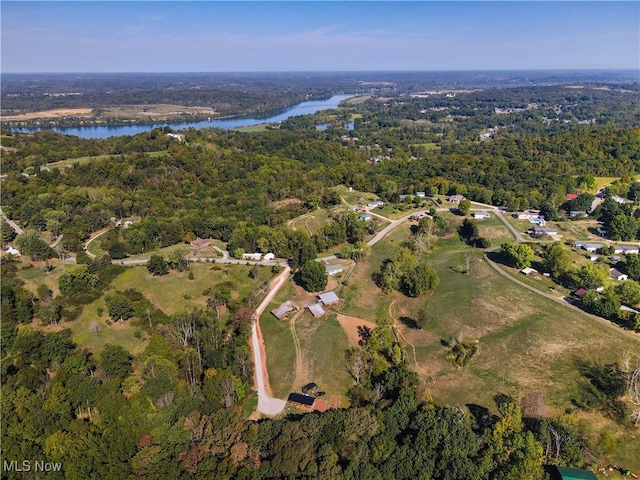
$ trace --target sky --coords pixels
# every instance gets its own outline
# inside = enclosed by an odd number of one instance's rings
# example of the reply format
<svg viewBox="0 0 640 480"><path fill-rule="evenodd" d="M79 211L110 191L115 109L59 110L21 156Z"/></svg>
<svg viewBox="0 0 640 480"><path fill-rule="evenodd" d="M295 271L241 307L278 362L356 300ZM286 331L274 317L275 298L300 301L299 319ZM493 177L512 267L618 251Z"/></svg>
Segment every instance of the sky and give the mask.
<svg viewBox="0 0 640 480"><path fill-rule="evenodd" d="M139 1L78 2L58 1L0 1L1 49L0 68L3 73L84 72L203 72L498 70L545 69L640 69L640 1L535 1L529 2L507 1L480 2L470 1L338 1L258 1L211 2L207 1Z"/></svg>

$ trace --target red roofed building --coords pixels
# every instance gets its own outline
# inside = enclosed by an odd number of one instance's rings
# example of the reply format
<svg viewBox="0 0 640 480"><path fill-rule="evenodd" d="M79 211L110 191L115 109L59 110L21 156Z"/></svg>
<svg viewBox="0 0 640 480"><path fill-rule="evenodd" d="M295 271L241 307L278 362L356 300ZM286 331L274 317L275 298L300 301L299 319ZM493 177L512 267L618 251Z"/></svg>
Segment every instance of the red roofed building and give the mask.
<svg viewBox="0 0 640 480"><path fill-rule="evenodd" d="M573 193L568 193L564 196L569 200L573 200L577 199L578 195Z"/></svg>

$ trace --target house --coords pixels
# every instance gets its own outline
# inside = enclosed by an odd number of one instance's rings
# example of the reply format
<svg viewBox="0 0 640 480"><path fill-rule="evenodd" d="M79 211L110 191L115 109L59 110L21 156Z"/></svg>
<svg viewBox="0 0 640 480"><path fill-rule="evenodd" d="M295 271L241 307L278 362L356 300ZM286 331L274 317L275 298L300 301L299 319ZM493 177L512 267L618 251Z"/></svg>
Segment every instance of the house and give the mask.
<svg viewBox="0 0 640 480"><path fill-rule="evenodd" d="M624 247L620 246L613 246L613 253L615 254L619 254L623 253L624 249Z"/></svg>
<svg viewBox="0 0 640 480"><path fill-rule="evenodd" d="M296 305L292 301L288 300L275 309L271 310L271 312L277 319L281 320L285 318L290 312L296 309Z"/></svg>
<svg viewBox="0 0 640 480"><path fill-rule="evenodd" d="M194 248L199 249L205 248L209 246L212 240L210 239L202 239L198 238L195 240L190 242L190 246Z"/></svg>
<svg viewBox="0 0 640 480"><path fill-rule="evenodd" d="M248 260L253 260L257 261L261 260L262 256L262 254L260 253L244 253L243 255L243 259Z"/></svg>
<svg viewBox="0 0 640 480"><path fill-rule="evenodd" d="M537 227L532 227L529 231L530 235L537 238L540 237L552 235L557 235L558 233L557 229L549 228L548 228Z"/></svg>
<svg viewBox="0 0 640 480"><path fill-rule="evenodd" d="M473 218L481 220L482 219L490 219L491 217L490 213L485 211L479 211L477 212L473 212Z"/></svg>
<svg viewBox="0 0 640 480"><path fill-rule="evenodd" d="M337 296L335 292L331 291L332 292L321 293L323 294L318 295L318 300L323 303L322 304L326 306L334 304L340 301L339 297Z"/></svg>
<svg viewBox="0 0 640 480"><path fill-rule="evenodd" d="M611 261L616 262L617 262L621 261L621 257L616 255L614 255L609 257Z"/></svg>
<svg viewBox="0 0 640 480"><path fill-rule="evenodd" d="M573 243L573 247L575 248L579 248L583 246L583 245L580 241L576 241Z"/></svg>
<svg viewBox="0 0 640 480"><path fill-rule="evenodd" d="M626 202L626 200L619 196L615 195L611 197L611 199L618 203L622 204Z"/></svg>
<svg viewBox="0 0 640 480"><path fill-rule="evenodd" d="M384 205L384 202L380 201L375 201L367 204L366 207L370 210L374 208L381 207Z"/></svg>
<svg viewBox="0 0 640 480"><path fill-rule="evenodd" d="M532 218L532 214L525 212L519 212L513 214L513 217L520 220L528 220Z"/></svg>
<svg viewBox="0 0 640 480"><path fill-rule="evenodd" d="M453 195L448 198L448 202L453 203L460 203L461 201L467 199L462 195Z"/></svg>
<svg viewBox="0 0 640 480"><path fill-rule="evenodd" d="M630 247L623 247L622 252L624 255L635 254L639 254L640 250L638 247L634 247L632 246Z"/></svg>
<svg viewBox="0 0 640 480"><path fill-rule="evenodd" d="M602 245L601 244L597 244L593 243L595 244L583 244L582 247L585 250L589 252L594 253L601 249L602 247Z"/></svg>
<svg viewBox="0 0 640 480"><path fill-rule="evenodd" d="M316 399L312 396L298 393L291 393L288 398L288 402L290 402L302 407L312 409L314 405Z"/></svg>
<svg viewBox="0 0 640 480"><path fill-rule="evenodd" d="M372 220L372 215L367 213L364 213L359 215L357 220L360 221L368 221Z"/></svg>
<svg viewBox="0 0 640 480"><path fill-rule="evenodd" d="M327 265L325 266L325 270L327 275L335 275L343 271L343 267L338 264L334 264L336 265Z"/></svg>
<svg viewBox="0 0 640 480"><path fill-rule="evenodd" d="M521 272L527 276L530 276L538 274L538 271L530 267L527 267L521 270Z"/></svg>
<svg viewBox="0 0 640 480"><path fill-rule="evenodd" d="M409 201L413 201L413 195L409 195L403 194L404 195L399 195L399 198L400 202L404 202L408 200Z"/></svg>
<svg viewBox="0 0 640 480"><path fill-rule="evenodd" d="M579 218L586 217L587 215L586 211L570 211L569 214L570 218Z"/></svg>
<svg viewBox="0 0 640 480"><path fill-rule="evenodd" d="M263 260L274 260L276 258L274 253L268 253L264 255Z"/></svg>
<svg viewBox="0 0 640 480"><path fill-rule="evenodd" d="M423 198L426 197L426 192L416 192L416 196Z"/></svg>
<svg viewBox="0 0 640 480"><path fill-rule="evenodd" d="M566 199L569 200L576 200L578 196L577 194L573 193L567 193L565 196Z"/></svg>
<svg viewBox="0 0 640 480"><path fill-rule="evenodd" d="M610 268L610 274L611 278L612 278L619 281L623 281L628 279L628 275L625 274L621 272L614 268Z"/></svg>
<svg viewBox="0 0 640 480"><path fill-rule="evenodd" d="M550 480L597 480L597 477L591 472L587 470L573 468L554 466L545 466L545 470L549 473Z"/></svg>
<svg viewBox="0 0 640 480"><path fill-rule="evenodd" d="M597 227L596 230L597 234L603 237L607 234L607 230L601 227Z"/></svg>
<svg viewBox="0 0 640 480"><path fill-rule="evenodd" d="M322 316L326 313L322 306L321 307L320 303L316 303L306 307L307 310L316 318L318 318Z"/></svg>

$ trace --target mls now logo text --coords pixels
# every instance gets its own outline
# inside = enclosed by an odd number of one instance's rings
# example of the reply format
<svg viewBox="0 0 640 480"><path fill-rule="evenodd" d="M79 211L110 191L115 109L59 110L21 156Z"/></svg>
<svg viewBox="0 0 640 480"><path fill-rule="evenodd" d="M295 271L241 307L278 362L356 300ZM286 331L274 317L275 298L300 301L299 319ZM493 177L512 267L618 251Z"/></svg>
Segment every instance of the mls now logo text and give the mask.
<svg viewBox="0 0 640 480"><path fill-rule="evenodd" d="M62 467L62 462L55 463L38 460L33 461L27 460L20 462L16 460L9 461L5 460L3 462L3 471L8 472L44 472L61 471Z"/></svg>

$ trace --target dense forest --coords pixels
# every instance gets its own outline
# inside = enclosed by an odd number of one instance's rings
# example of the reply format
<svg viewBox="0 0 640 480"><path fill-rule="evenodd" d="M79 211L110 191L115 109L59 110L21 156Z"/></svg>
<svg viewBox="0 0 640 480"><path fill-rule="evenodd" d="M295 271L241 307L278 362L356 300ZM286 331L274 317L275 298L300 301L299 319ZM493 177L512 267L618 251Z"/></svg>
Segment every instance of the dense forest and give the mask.
<svg viewBox="0 0 640 480"><path fill-rule="evenodd" d="M186 129L183 142L166 134L173 130L159 128L137 136L87 140L46 131L26 135L2 129L2 212L27 231L17 237L3 222L2 244L15 240L25 254L49 267L47 259L73 254L77 263L60 276L56 298L44 283L29 291L18 276L18 261L2 258L2 459L40 459L62 463L61 472L48 472L47 478L194 478L501 479L545 479L543 464L588 466L614 441L604 434L595 446L572 416L546 417L544 399L533 394L514 399L495 391L495 405L444 406L433 403L426 385L410 367L388 319L381 318L373 331L362 330L359 347L344 352L355 382L347 394L351 407L322 413L302 413L275 419L247 420L253 376L249 338L252 313L265 288L258 271L250 272L256 288L239 296L231 282L205 292L208 308L192 308L167 316L137 290L110 291L108 285L126 269L111 261L200 238L221 239L230 252L273 252L297 269L323 251L347 241L356 252L370 230L352 214L339 215L312 235L287 228L287 221L304 213L338 204L337 184L376 194L387 203L399 204L406 193L455 194L515 211L541 207L550 212L576 207L567 203L566 193L584 193L596 177L622 177L605 192L607 199L594 214L622 240L640 239L639 210L610 200L616 194L637 202L638 185L630 180L640 169L640 102L637 84L500 88L466 92L425 94L409 75L400 92L369 93L332 111L289 119L277 127L259 132ZM145 350L135 358L121 346L109 345L97 355L73 342L69 328L53 333L40 326L74 321L86 305L107 292L105 303L111 323L131 321L150 338ZM615 364L582 364L585 381L575 399L576 408L596 410L626 426L628 414L622 402L628 373ZM379 286L417 297L435 287L438 281L431 267L403 249L381 269ZM259 83L249 101L227 92L227 99L238 112L330 93L328 83L313 87L291 79L299 88L284 95ZM159 255L147 267L154 276L187 267L178 254L166 263ZM108 227L100 245L108 255L91 259L82 249L90 234ZM19 96L7 106L3 81L3 109L55 108L65 96L21 105ZM163 88L148 94L149 101L172 101L169 78ZM190 101L200 104L222 84L200 89ZM136 219L128 229L112 228L113 219ZM61 239L55 250L39 237L42 232ZM138 90L121 93L146 101L142 79ZM4 471L3 478L23 478L20 473Z"/></svg>

